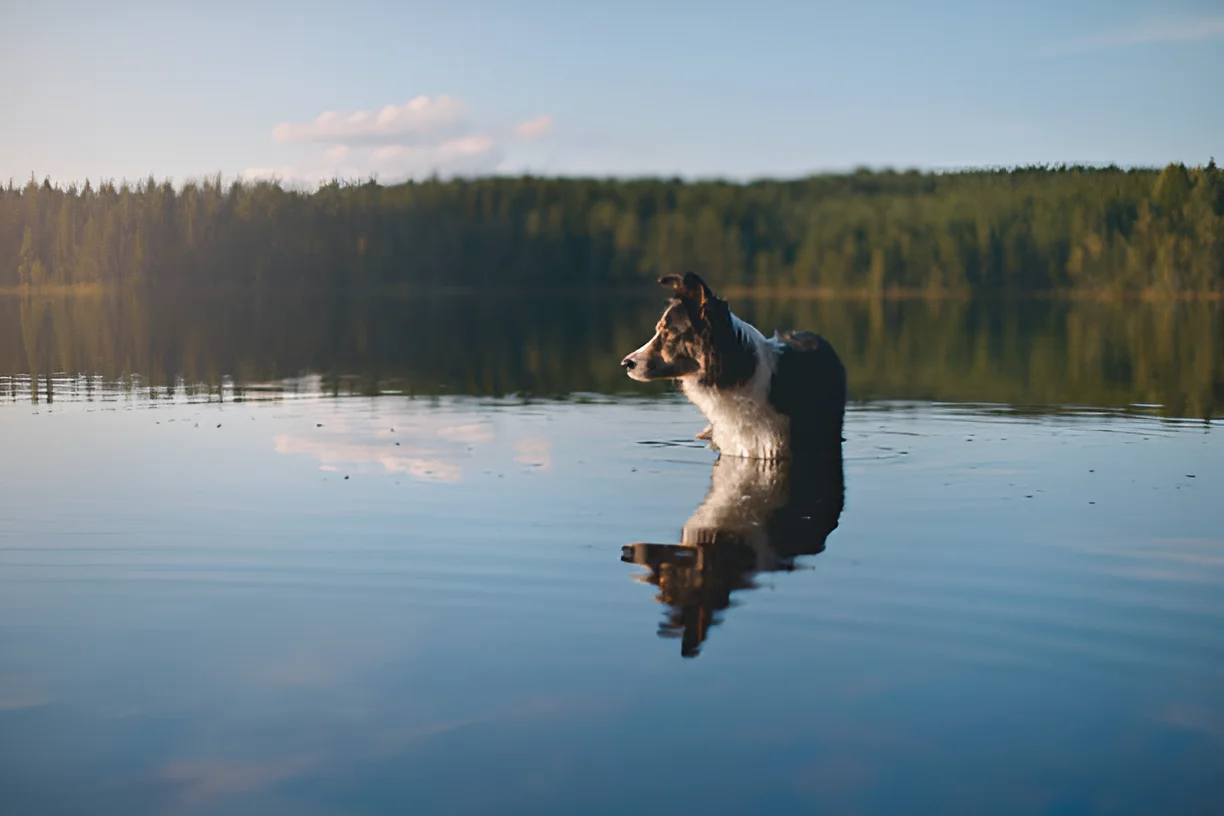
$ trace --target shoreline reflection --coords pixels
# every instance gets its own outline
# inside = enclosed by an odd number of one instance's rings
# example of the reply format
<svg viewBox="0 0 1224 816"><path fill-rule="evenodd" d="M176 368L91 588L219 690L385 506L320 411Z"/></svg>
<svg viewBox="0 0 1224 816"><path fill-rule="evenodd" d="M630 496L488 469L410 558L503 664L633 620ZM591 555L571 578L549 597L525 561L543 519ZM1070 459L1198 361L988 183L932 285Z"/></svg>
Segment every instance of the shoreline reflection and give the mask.
<svg viewBox="0 0 1224 816"><path fill-rule="evenodd" d="M513 394L547 398L587 395L655 397L673 392L670 384L631 384L618 361L653 331L660 305L655 288L645 297L385 296L294 292L108 293L94 297L0 296L0 398L40 402L43 388L54 386L56 402L71 403L92 392L235 396L298 389L302 377L323 394L503 397ZM1224 304L1165 302L1118 303L1051 300L803 300L747 297L737 300L737 314L769 334L778 328L807 325L836 347L851 377L853 401L920 401L996 404L1043 411L1064 406L1142 410L1171 418L1211 419L1224 411Z"/></svg>

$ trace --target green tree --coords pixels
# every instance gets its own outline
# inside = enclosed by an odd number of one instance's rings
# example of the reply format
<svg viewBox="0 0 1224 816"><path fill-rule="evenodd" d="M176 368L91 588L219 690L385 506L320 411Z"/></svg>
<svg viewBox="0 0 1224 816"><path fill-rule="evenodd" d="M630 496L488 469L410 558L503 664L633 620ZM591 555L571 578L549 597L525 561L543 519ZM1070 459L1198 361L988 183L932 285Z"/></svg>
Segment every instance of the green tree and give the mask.
<svg viewBox="0 0 1224 816"><path fill-rule="evenodd" d="M46 275L44 266L37 256L33 231L30 226L26 226L23 235L17 266L18 278L22 286L41 286L45 281Z"/></svg>

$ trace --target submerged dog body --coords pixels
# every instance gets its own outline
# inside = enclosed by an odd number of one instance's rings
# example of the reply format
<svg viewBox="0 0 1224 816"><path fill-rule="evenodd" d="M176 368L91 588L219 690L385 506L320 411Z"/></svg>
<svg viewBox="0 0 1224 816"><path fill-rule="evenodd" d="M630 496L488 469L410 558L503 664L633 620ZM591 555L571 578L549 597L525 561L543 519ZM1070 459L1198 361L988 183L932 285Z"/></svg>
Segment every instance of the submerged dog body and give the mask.
<svg viewBox="0 0 1224 816"><path fill-rule="evenodd" d="M658 323L653 338L621 361L629 376L635 380L677 379L687 397L701 410L711 425L702 433L722 454L746 458L781 459L816 451L840 442L846 398L846 372L833 347L818 335L807 332L790 332L767 339L759 330L732 314L726 302L716 297L700 277L690 272L682 279L674 275L659 281L672 287L672 299Z"/></svg>

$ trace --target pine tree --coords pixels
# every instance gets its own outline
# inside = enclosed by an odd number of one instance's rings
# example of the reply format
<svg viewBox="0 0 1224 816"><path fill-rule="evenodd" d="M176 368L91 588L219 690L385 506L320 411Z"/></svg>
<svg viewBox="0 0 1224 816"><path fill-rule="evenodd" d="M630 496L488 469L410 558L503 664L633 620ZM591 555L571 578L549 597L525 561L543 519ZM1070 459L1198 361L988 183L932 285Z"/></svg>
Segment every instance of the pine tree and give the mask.
<svg viewBox="0 0 1224 816"><path fill-rule="evenodd" d="M36 252L33 230L27 225L24 231L18 261L18 278L21 286L37 287L44 284L46 275L44 267Z"/></svg>

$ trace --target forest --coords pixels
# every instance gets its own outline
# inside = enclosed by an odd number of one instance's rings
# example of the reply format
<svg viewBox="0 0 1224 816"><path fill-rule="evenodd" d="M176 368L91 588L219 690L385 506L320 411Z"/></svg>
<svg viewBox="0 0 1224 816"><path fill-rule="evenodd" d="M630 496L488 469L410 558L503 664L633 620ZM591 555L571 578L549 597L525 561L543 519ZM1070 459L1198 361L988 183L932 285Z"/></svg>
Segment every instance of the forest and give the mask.
<svg viewBox="0 0 1224 816"><path fill-rule="evenodd" d="M853 292L873 295L1019 293L1194 295L1224 293L1224 177L1213 161L1197 168L1174 163L1162 169L1043 167L946 173L871 171L752 183L517 177L417 181L394 185L335 181L308 192L271 182L224 182L220 176L176 185L169 180L60 186L48 179L0 188L0 291L92 286L156 289L253 287L272 290L391 289L543 291L641 287L661 275L695 269L717 286L761 292Z"/></svg>

